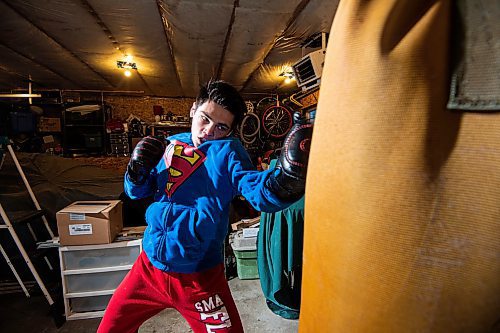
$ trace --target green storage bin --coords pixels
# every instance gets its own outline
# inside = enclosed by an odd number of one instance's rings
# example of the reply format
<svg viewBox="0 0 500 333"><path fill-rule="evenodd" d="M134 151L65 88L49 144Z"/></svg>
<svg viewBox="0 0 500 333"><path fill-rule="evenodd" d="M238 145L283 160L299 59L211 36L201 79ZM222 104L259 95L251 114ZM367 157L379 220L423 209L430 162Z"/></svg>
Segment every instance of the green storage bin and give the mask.
<svg viewBox="0 0 500 333"><path fill-rule="evenodd" d="M240 251L234 250L235 255L237 263L237 272L238 278L242 280L249 279L259 279L257 260L257 250L245 251Z"/></svg>

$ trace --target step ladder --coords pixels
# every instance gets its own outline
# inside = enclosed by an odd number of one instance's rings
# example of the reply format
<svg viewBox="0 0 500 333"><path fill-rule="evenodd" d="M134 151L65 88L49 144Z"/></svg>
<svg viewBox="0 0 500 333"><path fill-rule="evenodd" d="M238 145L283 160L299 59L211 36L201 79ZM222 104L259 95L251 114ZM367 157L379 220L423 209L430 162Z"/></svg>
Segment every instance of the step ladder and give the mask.
<svg viewBox="0 0 500 333"><path fill-rule="evenodd" d="M36 234L29 223L38 219L42 219L44 225L51 238L54 238L54 234L50 227L48 222L36 198L11 145L8 141L4 146L6 146L10 155L14 162L34 205L36 210L28 212L16 213L8 213L0 202L0 212L1 218L0 225L0 229L7 229L15 244L39 287L50 306L54 306L54 301L47 289L45 285L19 237L13 226L19 223L24 223L26 224L33 239L38 242ZM14 275L16 279L26 296L30 297L29 292L4 248L0 245L0 251ZM43 259L52 271L51 265L46 256Z"/></svg>

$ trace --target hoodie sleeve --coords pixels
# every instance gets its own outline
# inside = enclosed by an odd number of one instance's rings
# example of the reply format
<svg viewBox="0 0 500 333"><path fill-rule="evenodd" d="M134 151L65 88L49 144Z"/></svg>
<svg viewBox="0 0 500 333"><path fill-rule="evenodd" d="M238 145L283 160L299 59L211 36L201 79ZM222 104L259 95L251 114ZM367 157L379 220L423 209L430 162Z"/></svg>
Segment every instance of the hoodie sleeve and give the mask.
<svg viewBox="0 0 500 333"><path fill-rule="evenodd" d="M265 186L266 181L271 174L275 170L257 171L253 165L248 154L242 146L233 142L227 161L228 170L233 189L235 195L243 195L248 202L257 210L270 213L282 210L294 202L286 202L281 200Z"/></svg>
<svg viewBox="0 0 500 333"><path fill-rule="evenodd" d="M132 199L138 199L145 198L151 196L154 192L156 188L156 169L153 169L145 183L141 185L137 185L131 182L128 176L128 172L125 173L124 182L124 190L128 197Z"/></svg>

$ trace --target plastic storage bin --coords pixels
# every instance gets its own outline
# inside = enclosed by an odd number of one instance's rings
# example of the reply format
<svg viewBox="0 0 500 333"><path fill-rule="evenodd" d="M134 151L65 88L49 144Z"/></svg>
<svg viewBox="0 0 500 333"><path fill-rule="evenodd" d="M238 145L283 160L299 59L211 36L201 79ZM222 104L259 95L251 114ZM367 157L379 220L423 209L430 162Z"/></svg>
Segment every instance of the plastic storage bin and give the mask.
<svg viewBox="0 0 500 333"><path fill-rule="evenodd" d="M134 263L140 252L140 246L136 246L134 247L119 247L104 249L96 249L72 251L62 252L62 261L65 270L85 269L131 265Z"/></svg>
<svg viewBox="0 0 500 333"><path fill-rule="evenodd" d="M237 232L234 237L234 238L230 240L230 244L236 257L237 271L238 278L242 280L249 279L258 279L259 277L257 263L257 258L256 237L252 237L248 239L243 238L241 232Z"/></svg>
<svg viewBox="0 0 500 333"><path fill-rule="evenodd" d="M242 280L249 279L259 279L257 260L257 250L245 251L239 251L233 249L236 257L237 265L237 270L238 278Z"/></svg>
<svg viewBox="0 0 500 333"><path fill-rule="evenodd" d="M94 296L88 297L72 298L70 301L70 307L73 312L78 313L96 311L103 311L106 307L110 300L113 295L103 295L101 296Z"/></svg>
<svg viewBox="0 0 500 333"><path fill-rule="evenodd" d="M142 239L128 241L116 242L106 244L71 246L63 246L59 248L63 289L63 295L66 319L71 320L102 317L105 309L113 293L130 269L142 250Z"/></svg>
<svg viewBox="0 0 500 333"><path fill-rule="evenodd" d="M13 111L15 112L10 112L11 124L11 128L14 133L24 133L35 132L36 120L34 116L31 112L19 112Z"/></svg>
<svg viewBox="0 0 500 333"><path fill-rule="evenodd" d="M239 251L246 250L252 250L256 248L257 238L257 236L251 237L244 237L244 233L243 230L239 230L234 234L233 243L233 247Z"/></svg>
<svg viewBox="0 0 500 333"><path fill-rule="evenodd" d="M73 293L95 291L99 291L112 290L116 289L125 276L128 272L128 270L116 270L118 271L102 272L96 273L82 274L66 275L66 289L67 293Z"/></svg>
<svg viewBox="0 0 500 333"><path fill-rule="evenodd" d="M97 132L93 132L89 133L83 133L86 148L97 148L102 147L102 137L101 133Z"/></svg>
<svg viewBox="0 0 500 333"><path fill-rule="evenodd" d="M97 105L88 105L89 109L87 110L76 110L66 109L65 114L65 124L72 124L77 125L75 124L94 125L101 125L103 122L103 113L102 109ZM84 105L79 107L84 108Z"/></svg>

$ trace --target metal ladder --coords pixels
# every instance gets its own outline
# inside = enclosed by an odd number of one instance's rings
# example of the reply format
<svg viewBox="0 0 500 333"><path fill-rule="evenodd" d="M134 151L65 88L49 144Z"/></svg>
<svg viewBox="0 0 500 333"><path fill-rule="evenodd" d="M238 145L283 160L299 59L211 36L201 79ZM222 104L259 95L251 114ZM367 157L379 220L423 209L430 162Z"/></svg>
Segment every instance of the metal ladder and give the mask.
<svg viewBox="0 0 500 333"><path fill-rule="evenodd" d="M54 305L54 301L47 289L38 272L28 254L13 226L13 224L32 220L38 218L42 219L46 229L51 238L54 238L54 234L51 229L42 209L41 208L36 198L17 158L11 145L8 142L5 144L12 158L36 209L35 211L10 218L7 214L0 202L0 214L4 224L0 223L0 229L7 229L15 243L24 260L44 295L50 306ZM1 244L0 245L0 251L5 259L26 296L31 297L25 285ZM29 230L36 242L38 240L35 233L28 222L27 225ZM45 256L44 258L50 269L53 269Z"/></svg>

